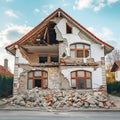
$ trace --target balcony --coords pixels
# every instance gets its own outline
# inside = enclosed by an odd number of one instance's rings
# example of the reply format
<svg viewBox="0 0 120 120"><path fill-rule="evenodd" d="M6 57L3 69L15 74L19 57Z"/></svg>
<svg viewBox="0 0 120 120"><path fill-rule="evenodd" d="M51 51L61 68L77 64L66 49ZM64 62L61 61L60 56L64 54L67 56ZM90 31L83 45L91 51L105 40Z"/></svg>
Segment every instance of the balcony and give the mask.
<svg viewBox="0 0 120 120"><path fill-rule="evenodd" d="M93 58L73 58L69 56L61 58L60 59L60 65L65 66L98 66L99 64L93 60L95 59Z"/></svg>

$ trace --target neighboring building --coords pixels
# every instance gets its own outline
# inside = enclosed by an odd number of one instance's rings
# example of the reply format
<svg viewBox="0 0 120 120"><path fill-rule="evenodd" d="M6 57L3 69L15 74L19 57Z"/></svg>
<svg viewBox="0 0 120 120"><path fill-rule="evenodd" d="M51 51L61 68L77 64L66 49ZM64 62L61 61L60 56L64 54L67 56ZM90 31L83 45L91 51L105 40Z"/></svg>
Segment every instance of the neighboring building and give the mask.
<svg viewBox="0 0 120 120"><path fill-rule="evenodd" d="M8 76L9 77L14 75L8 70L8 60L6 58L4 61L4 66L0 65L0 74L3 75Z"/></svg>
<svg viewBox="0 0 120 120"><path fill-rule="evenodd" d="M6 58L4 61L4 66L0 65L0 98L11 96L13 93L13 75L8 69L8 61Z"/></svg>
<svg viewBox="0 0 120 120"><path fill-rule="evenodd" d="M116 81L120 81L120 61L115 61L112 67L111 72L115 72L115 79Z"/></svg>
<svg viewBox="0 0 120 120"><path fill-rule="evenodd" d="M67 14L63 10L59 8L51 14L38 25L28 33L19 40L12 44L6 47L6 50L13 54L15 56L14 89L14 94L17 94L17 92L26 89L31 89L37 86L37 87L53 89L72 89L70 88L77 89L94 89L98 88L102 85L106 86L105 60L105 55L111 52L114 48L108 44L99 39Z"/></svg>

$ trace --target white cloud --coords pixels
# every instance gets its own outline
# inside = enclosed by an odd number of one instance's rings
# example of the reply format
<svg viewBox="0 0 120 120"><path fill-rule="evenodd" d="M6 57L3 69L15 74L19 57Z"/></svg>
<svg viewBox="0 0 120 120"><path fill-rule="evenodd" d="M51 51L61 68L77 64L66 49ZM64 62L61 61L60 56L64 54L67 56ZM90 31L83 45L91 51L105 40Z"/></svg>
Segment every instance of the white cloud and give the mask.
<svg viewBox="0 0 120 120"><path fill-rule="evenodd" d="M116 37L115 37L113 33L109 28L105 27L104 27L100 29L99 28L99 32L98 29L92 28L94 27L88 27L90 28L86 28L99 38L109 44L113 46L118 49L120 49L119 45L120 47L120 42L117 41L120 41L120 36Z"/></svg>
<svg viewBox="0 0 120 120"><path fill-rule="evenodd" d="M66 7L70 5L67 3L65 3L61 6Z"/></svg>
<svg viewBox="0 0 120 120"><path fill-rule="evenodd" d="M120 0L106 0L108 1L104 0L76 0L75 2L75 6L74 4L73 9L77 10L81 10L87 8L91 8L95 11L98 11L102 9L102 8L111 4L113 4L119 1Z"/></svg>
<svg viewBox="0 0 120 120"><path fill-rule="evenodd" d="M115 40L113 37L113 32L109 29L105 27L101 28L101 30L99 29L101 31L98 31L94 28L92 27L88 27L90 28L86 28L94 34L101 39L105 41L111 41Z"/></svg>
<svg viewBox="0 0 120 120"><path fill-rule="evenodd" d="M102 9L104 6L105 8L105 4L103 3L99 3L99 5L94 7L94 11L98 11Z"/></svg>
<svg viewBox="0 0 120 120"><path fill-rule="evenodd" d="M53 9L54 7L54 5L52 4L50 4L48 5L49 9Z"/></svg>
<svg viewBox="0 0 120 120"><path fill-rule="evenodd" d="M79 9L89 8L91 5L93 1L94 0L76 0L75 3L74 9L76 9L81 10Z"/></svg>
<svg viewBox="0 0 120 120"><path fill-rule="evenodd" d="M18 40L19 39L28 32L32 29L32 27L24 25L23 26L21 25L17 25L11 24L7 26L6 27L4 30L0 31L0 58L5 59L5 58L9 59L9 64L10 68L12 71L13 73L14 58L13 56L9 54L5 51L5 47L10 44ZM0 61L0 64L3 65L3 62L5 61Z"/></svg>
<svg viewBox="0 0 120 120"><path fill-rule="evenodd" d="M7 10L6 12L5 10L5 14L11 17L18 18L18 16L14 13L15 12L11 10Z"/></svg>
<svg viewBox="0 0 120 120"><path fill-rule="evenodd" d="M12 2L14 0L6 0L6 2Z"/></svg>
<svg viewBox="0 0 120 120"><path fill-rule="evenodd" d="M42 12L47 15L49 15L49 12L54 8L54 4L49 4L47 5L43 5L42 8Z"/></svg>
<svg viewBox="0 0 120 120"><path fill-rule="evenodd" d="M45 9L50 10L48 9L53 9L54 7L54 5L53 4L50 4L46 5L41 6Z"/></svg>
<svg viewBox="0 0 120 120"><path fill-rule="evenodd" d="M120 0L107 0L108 2L108 4L110 4L118 2Z"/></svg>
<svg viewBox="0 0 120 120"><path fill-rule="evenodd" d="M49 15L48 10L43 10L43 13L47 15Z"/></svg>
<svg viewBox="0 0 120 120"><path fill-rule="evenodd" d="M40 11L37 7L36 9L35 7L34 12L39 13Z"/></svg>
<svg viewBox="0 0 120 120"><path fill-rule="evenodd" d="M0 47L2 47L6 44L10 44L10 43L15 41L16 40L17 40L25 34L32 29L32 27L24 25L22 26L23 25L20 26L12 24L9 25L5 28L7 29L2 30L0 33L0 40L1 38L0 43Z"/></svg>

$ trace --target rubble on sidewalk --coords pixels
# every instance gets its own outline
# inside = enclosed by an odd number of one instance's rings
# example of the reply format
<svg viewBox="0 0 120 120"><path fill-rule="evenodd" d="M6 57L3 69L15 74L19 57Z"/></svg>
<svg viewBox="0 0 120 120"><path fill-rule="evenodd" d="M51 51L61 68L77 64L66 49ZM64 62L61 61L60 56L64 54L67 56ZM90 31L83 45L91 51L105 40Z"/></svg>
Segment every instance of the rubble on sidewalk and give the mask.
<svg viewBox="0 0 120 120"><path fill-rule="evenodd" d="M9 103L12 105L17 105L26 107L31 108L35 107L39 108L44 107L46 109L68 109L68 108L72 109L77 108L77 109L84 108L103 108L107 109L112 108L116 106L114 102L109 100L107 96L106 96L101 92L91 92L75 90L43 90L39 88L35 88L31 90L29 90L23 91L23 92L9 99L5 99L4 102L8 104Z"/></svg>

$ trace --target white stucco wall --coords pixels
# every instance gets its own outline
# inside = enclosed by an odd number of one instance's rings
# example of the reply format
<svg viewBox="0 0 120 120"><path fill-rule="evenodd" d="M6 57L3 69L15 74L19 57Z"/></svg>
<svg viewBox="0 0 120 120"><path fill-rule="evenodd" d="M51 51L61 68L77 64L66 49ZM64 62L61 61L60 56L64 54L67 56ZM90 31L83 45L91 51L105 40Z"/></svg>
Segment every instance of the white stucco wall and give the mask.
<svg viewBox="0 0 120 120"><path fill-rule="evenodd" d="M27 64L29 62L24 58L23 58L22 54L21 54L19 49L17 49L16 52L16 57L18 57L18 62L21 63Z"/></svg>
<svg viewBox="0 0 120 120"><path fill-rule="evenodd" d="M72 29L72 33L70 34L66 34L66 26L67 20L64 18L60 20L56 27L57 27L61 34L64 39L65 40L67 41L67 45L64 46L64 43L60 45L60 48L64 49L65 48L66 48L65 52L69 57L70 55L70 44L77 43L79 42L89 44L91 47L90 56L88 57L91 57L95 59L95 61L101 61L101 57L104 57L104 49L101 45L96 43L92 40L91 39L92 43L88 40L90 39L88 37L85 41L85 39L81 39L81 36L79 36L83 33L79 34L80 30L75 27L76 26L71 25ZM59 55L60 57L62 56L60 55Z"/></svg>
<svg viewBox="0 0 120 120"><path fill-rule="evenodd" d="M104 50L101 45L94 43L92 44L91 45L91 57L95 59L95 61L101 61L101 57L104 57Z"/></svg>
<svg viewBox="0 0 120 120"><path fill-rule="evenodd" d="M95 71L94 68L88 68L90 67L82 68L78 67L80 68L76 67L77 68L66 68L65 67L61 68L62 70L61 71L65 78L66 77L69 81L70 87L71 85L71 72L74 71L82 70L91 72L92 74L92 88L94 89L99 88L102 84L102 69L101 68L97 68Z"/></svg>
<svg viewBox="0 0 120 120"><path fill-rule="evenodd" d="M68 55L66 56L70 56L70 44L81 42L81 43L85 43L90 45L91 49L89 57L94 58L94 59L96 62L101 61L101 57L104 57L104 49L101 45L94 42L94 40L88 40L91 38L84 39L80 39L83 37L79 36L83 34L81 33L82 34L78 34L80 33L79 29L78 29L74 26L72 26L72 33L70 34L66 34L66 27L62 27L66 25L67 20L66 19L62 19L62 21L61 19L57 25L58 30L61 32L62 37L63 37L65 41L66 39L67 44L64 43L60 44L60 52L59 57L61 57L62 52L64 52ZM74 68L70 67L72 68L64 67L66 68L61 68L62 70L63 75L64 73L64 77L66 77L69 81L70 85L71 80L71 76L70 76L72 71L80 70L84 70L89 71L92 73L92 88L99 88L102 84L102 69L101 67L96 69L95 71L94 68L87 67L83 68L84 67L80 68L79 66L79 68L74 66Z"/></svg>

